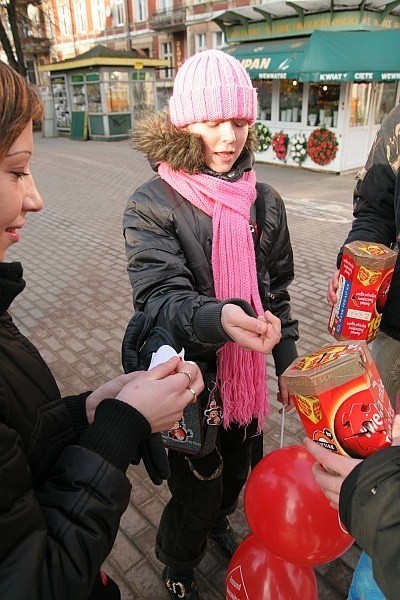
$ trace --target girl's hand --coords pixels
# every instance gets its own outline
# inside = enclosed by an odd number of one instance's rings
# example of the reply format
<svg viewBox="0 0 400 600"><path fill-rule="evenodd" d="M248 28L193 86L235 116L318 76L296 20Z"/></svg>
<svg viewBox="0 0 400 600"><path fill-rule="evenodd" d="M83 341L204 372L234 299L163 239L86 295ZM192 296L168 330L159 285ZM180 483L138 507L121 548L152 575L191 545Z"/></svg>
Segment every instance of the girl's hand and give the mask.
<svg viewBox="0 0 400 600"><path fill-rule="evenodd" d="M278 378L278 388L279 390L277 394L277 400L282 403L283 407L279 410L280 414L284 409L286 413L291 411L295 406L295 405L289 394L289 392L285 380L281 374Z"/></svg>
<svg viewBox="0 0 400 600"><path fill-rule="evenodd" d="M246 350L259 352L263 354L268 354L279 341L281 336L281 324L280 319L274 316L270 311L266 311L263 316L257 318L247 315L242 308L233 304L227 304L223 306L221 316L221 323L223 328L233 341Z"/></svg>

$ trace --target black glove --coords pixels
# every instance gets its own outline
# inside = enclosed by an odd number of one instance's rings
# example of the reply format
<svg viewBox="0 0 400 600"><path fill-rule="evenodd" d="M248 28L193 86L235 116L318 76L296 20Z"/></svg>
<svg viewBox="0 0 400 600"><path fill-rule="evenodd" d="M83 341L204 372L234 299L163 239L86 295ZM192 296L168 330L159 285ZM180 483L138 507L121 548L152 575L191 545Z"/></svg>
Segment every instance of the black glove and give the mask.
<svg viewBox="0 0 400 600"><path fill-rule="evenodd" d="M153 319L140 311L136 311L128 323L122 344L122 365L125 373L141 370L147 370L149 366L153 352L157 351L161 345L169 345L177 351L175 342L169 332L161 327L154 326ZM137 454L132 460L132 464L138 464L142 460L150 478L155 485L159 485L171 476L168 459L160 433L153 433L149 439L143 441L139 446Z"/></svg>

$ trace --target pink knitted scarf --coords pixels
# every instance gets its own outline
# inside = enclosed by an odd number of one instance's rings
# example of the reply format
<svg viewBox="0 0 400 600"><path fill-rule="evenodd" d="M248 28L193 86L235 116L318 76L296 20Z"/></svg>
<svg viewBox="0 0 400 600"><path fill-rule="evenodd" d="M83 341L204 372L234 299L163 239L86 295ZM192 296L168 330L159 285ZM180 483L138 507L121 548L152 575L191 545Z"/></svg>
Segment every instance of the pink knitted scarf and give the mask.
<svg viewBox="0 0 400 600"><path fill-rule="evenodd" d="M264 314L258 288L254 244L249 224L250 209L256 198L256 178L253 170L244 173L240 180L232 183L219 178L204 174L188 174L182 171L175 171L164 161L158 168L159 176L190 202L212 218L213 233L212 254L212 265L216 298L223 300L235 297L248 301L259 316ZM217 378L223 400L223 418L225 427L234 422L243 425L248 424L255 416L258 420L258 426L260 431L268 410L268 402L266 384L266 357L260 353L244 351L237 343L227 342L217 354Z"/></svg>

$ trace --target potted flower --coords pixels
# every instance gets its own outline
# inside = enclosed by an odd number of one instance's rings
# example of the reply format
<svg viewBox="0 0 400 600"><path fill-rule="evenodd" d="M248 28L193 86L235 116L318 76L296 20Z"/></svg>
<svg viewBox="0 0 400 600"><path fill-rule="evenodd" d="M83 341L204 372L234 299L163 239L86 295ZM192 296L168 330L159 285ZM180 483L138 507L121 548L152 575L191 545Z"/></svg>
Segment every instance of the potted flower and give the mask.
<svg viewBox="0 0 400 600"><path fill-rule="evenodd" d="M272 135L268 127L264 124L260 122L256 122L254 125L255 133L256 133L257 143L256 152L263 152L267 150L271 144Z"/></svg>
<svg viewBox="0 0 400 600"><path fill-rule="evenodd" d="M318 128L312 131L307 141L307 153L314 162L320 165L325 165L330 163L336 156L338 149L338 142L334 133L326 128Z"/></svg>
<svg viewBox="0 0 400 600"><path fill-rule="evenodd" d="M293 160L300 165L303 163L307 156L307 139L305 135L301 133L292 135L290 138L290 146L289 144L290 155Z"/></svg>
<svg viewBox="0 0 400 600"><path fill-rule="evenodd" d="M285 160L287 155L288 144L289 138L287 134L282 132L276 132L272 137L272 142L273 150L277 158L281 160Z"/></svg>

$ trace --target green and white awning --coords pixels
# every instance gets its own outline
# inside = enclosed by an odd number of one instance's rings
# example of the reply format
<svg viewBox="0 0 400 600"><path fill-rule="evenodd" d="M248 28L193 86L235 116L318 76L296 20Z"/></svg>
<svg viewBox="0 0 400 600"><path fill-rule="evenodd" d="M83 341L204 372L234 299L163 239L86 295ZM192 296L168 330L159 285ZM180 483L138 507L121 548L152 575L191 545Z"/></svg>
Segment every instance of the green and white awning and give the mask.
<svg viewBox="0 0 400 600"><path fill-rule="evenodd" d="M337 83L349 81L400 81L400 30L358 31L328 31L316 30L308 37L239 44L224 49L241 61L253 79L295 79L306 82L328 82Z"/></svg>

